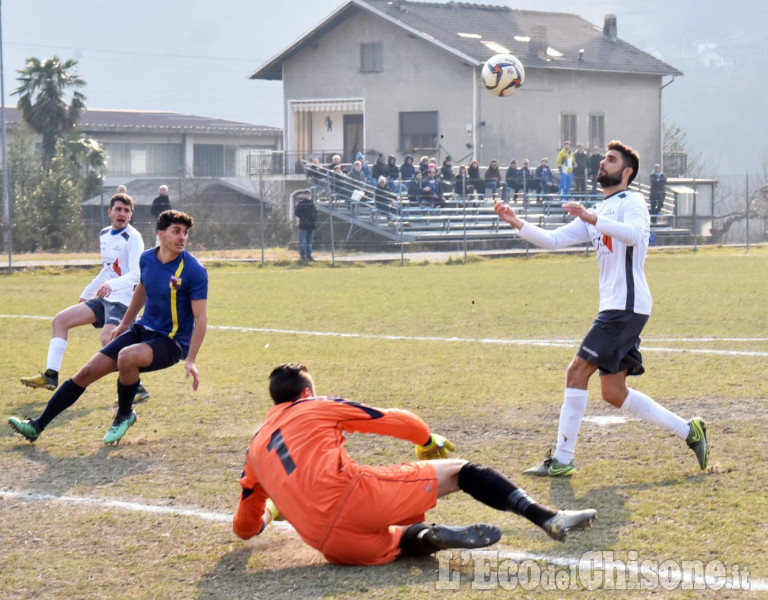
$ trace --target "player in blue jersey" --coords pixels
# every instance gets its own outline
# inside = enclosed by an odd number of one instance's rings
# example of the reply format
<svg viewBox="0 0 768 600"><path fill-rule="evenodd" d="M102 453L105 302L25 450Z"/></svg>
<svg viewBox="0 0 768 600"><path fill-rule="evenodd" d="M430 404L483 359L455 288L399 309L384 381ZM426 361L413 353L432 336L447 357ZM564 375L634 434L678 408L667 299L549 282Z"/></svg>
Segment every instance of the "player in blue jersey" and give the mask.
<svg viewBox="0 0 768 600"><path fill-rule="evenodd" d="M157 221L157 234L161 245L143 253L140 259L140 279L123 318L112 334L112 340L71 378L64 382L51 398L42 414L36 419L9 418L9 425L29 441L34 441L55 417L75 403L90 384L112 372L119 371L117 386L118 409L112 424L103 439L106 444L118 442L137 419L133 406L140 373L167 368L185 358L186 378L192 376L194 391L199 387L199 376L195 361L207 330L207 272L198 260L184 249L194 220L187 214L172 209L160 214ZM144 311L140 319L134 321L143 306Z"/></svg>
<svg viewBox="0 0 768 600"><path fill-rule="evenodd" d="M111 199L107 213L111 224L100 231L99 237L102 267L96 277L86 286L77 303L59 312L53 319L45 371L34 376L22 377L21 382L28 387L54 390L58 385L58 376L66 349L69 329L89 324L102 329L100 338L102 346L109 342L113 330L120 322L126 310L134 290L139 281L139 260L144 248L142 236L130 223L134 209L134 203L131 197L121 190L121 186ZM149 392L140 384L134 402L149 400Z"/></svg>
<svg viewBox="0 0 768 600"><path fill-rule="evenodd" d="M545 249L554 249L591 242L595 249L599 267L599 312L566 372L566 388L560 414L556 450L539 465L524 472L532 476L567 477L575 473L574 458L577 438L587 404L589 379L599 370L602 397L608 403L631 413L648 423L663 427L685 441L696 456L700 469L707 469L709 451L705 422L699 416L687 421L659 404L645 394L627 386L626 377L644 373L640 349L640 334L650 315L652 299L644 271L650 232L649 212L642 194L628 189L639 170L639 157L635 150L619 141L611 141L600 165L597 178L604 191L604 200L592 210L577 202L564 203L563 208L575 220L550 232L519 218L512 207L499 202L494 206L499 217L517 229L521 238Z"/></svg>

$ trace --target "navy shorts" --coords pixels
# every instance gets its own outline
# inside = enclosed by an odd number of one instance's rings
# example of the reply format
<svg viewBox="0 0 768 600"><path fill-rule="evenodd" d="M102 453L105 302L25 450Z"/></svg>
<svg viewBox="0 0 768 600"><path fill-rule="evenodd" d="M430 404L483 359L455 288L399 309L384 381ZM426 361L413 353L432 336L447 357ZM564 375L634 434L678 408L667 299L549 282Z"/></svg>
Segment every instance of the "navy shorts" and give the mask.
<svg viewBox="0 0 768 600"><path fill-rule="evenodd" d="M141 343L149 345L154 353L151 365L138 369L142 372L161 370L176 364L182 357L182 350L178 343L164 335L156 332L134 323L130 328L101 349L100 352L116 361L119 353L125 347Z"/></svg>
<svg viewBox="0 0 768 600"><path fill-rule="evenodd" d="M86 305L91 309L95 316L97 321L92 324L96 328L101 328L107 324L115 326L119 325L127 309L125 304L109 302L103 299L97 298L86 300Z"/></svg>
<svg viewBox="0 0 768 600"><path fill-rule="evenodd" d="M627 375L642 375L645 370L642 363L642 356L639 349L640 341L640 334L648 320L649 316L621 310L600 311L582 342L576 355L598 367L600 374L616 374L623 371L627 371Z"/></svg>

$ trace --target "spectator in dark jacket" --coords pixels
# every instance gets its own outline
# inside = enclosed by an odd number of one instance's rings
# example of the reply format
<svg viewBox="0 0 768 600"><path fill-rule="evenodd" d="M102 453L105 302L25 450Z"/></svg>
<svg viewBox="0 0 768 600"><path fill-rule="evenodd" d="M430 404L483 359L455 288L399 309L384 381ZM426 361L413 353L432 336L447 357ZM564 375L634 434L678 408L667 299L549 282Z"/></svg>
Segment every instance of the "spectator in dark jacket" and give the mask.
<svg viewBox="0 0 768 600"><path fill-rule="evenodd" d="M373 178L377 183L379 177L383 176L388 179L389 173L389 168L384 155L380 153L378 156L376 161L371 168L371 173Z"/></svg>
<svg viewBox="0 0 768 600"><path fill-rule="evenodd" d="M503 185L497 159L492 159L487 168L484 177L486 193L490 193L495 198L498 189Z"/></svg>
<svg viewBox="0 0 768 600"><path fill-rule="evenodd" d="M591 179L591 189L592 193L596 193L597 189L597 177L600 165L602 161L603 157L600 152L598 147L593 147L589 159L589 175Z"/></svg>
<svg viewBox="0 0 768 600"><path fill-rule="evenodd" d="M502 193L502 199L507 199L510 189L513 195L513 200L517 201L518 194L523 188L523 172L517 168L516 160L512 160L507 169L505 175L505 187Z"/></svg>
<svg viewBox="0 0 768 600"><path fill-rule="evenodd" d="M574 157L573 179L574 189L573 187L575 193L582 194L586 193L586 180L589 158L584 151L583 145L578 144Z"/></svg>
<svg viewBox="0 0 768 600"><path fill-rule="evenodd" d="M455 178L452 165L452 158L449 154L443 161L440 171L440 175L442 182L443 193L449 193L453 191Z"/></svg>
<svg viewBox="0 0 768 600"><path fill-rule="evenodd" d="M401 178L404 182L409 181L413 179L416 171L414 164L414 158L411 154L407 154L403 162L400 167L400 174Z"/></svg>
<svg viewBox="0 0 768 600"><path fill-rule="evenodd" d="M405 194L407 191L407 185L402 184L399 180L400 176L400 170L396 162L396 157L393 155L389 155L387 161L387 171L386 175L388 180L388 185L391 191L396 194Z"/></svg>
<svg viewBox="0 0 768 600"><path fill-rule="evenodd" d="M167 185L161 185L158 189L158 196L153 201L151 207L151 213L155 219L163 212L172 208L169 198L169 189Z"/></svg>
<svg viewBox="0 0 768 600"><path fill-rule="evenodd" d="M666 176L661 170L660 164L656 164L650 176L650 212L652 219L654 223L663 205L666 193Z"/></svg>
<svg viewBox="0 0 768 600"><path fill-rule="evenodd" d="M314 261L312 254L312 245L317 219L317 210L313 201L309 190L304 190L298 194L300 199L295 208L294 212L295 216L299 221L299 248L300 260Z"/></svg>
<svg viewBox="0 0 768 600"><path fill-rule="evenodd" d="M485 191L485 183L480 173L480 168L477 160L472 160L469 165L468 170L469 184L473 186L476 192L481 195L484 195Z"/></svg>

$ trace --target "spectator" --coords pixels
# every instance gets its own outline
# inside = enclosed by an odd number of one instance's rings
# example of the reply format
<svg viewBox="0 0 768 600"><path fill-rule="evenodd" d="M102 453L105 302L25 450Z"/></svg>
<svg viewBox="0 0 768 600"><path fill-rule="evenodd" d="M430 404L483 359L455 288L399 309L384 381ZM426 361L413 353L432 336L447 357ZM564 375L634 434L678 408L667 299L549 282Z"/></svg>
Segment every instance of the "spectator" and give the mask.
<svg viewBox="0 0 768 600"><path fill-rule="evenodd" d="M348 198L351 193L351 187L349 184L347 176L344 172L341 164L336 164L333 169L330 175L330 186L332 195L339 197Z"/></svg>
<svg viewBox="0 0 768 600"><path fill-rule="evenodd" d="M539 193L548 195L556 193L558 189L558 185L554 180L552 173L549 166L549 159L545 157L541 159L540 165L536 168L535 175L539 188Z"/></svg>
<svg viewBox="0 0 768 600"><path fill-rule="evenodd" d="M400 170L396 162L396 157L393 155L389 155L387 161L387 171L386 175L388 180L388 186L392 192L398 195L405 194L407 191L407 186L403 184L399 181L400 175Z"/></svg>
<svg viewBox="0 0 768 600"><path fill-rule="evenodd" d="M469 182L469 177L466 165L461 165L456 176L455 185L455 190L454 188L455 195L461 198L466 198L474 189Z"/></svg>
<svg viewBox="0 0 768 600"><path fill-rule="evenodd" d="M306 167L306 175L309 181L312 186L320 186L324 185L326 177L324 167L320 164L319 159L315 157L311 161Z"/></svg>
<svg viewBox="0 0 768 600"><path fill-rule="evenodd" d="M127 186L122 184L118 186L116 194L127 194Z"/></svg>
<svg viewBox="0 0 768 600"><path fill-rule="evenodd" d="M572 150L570 141L565 141L562 148L557 157L556 164L560 177L560 192L561 198L565 199L570 194L573 178L573 170L575 162L574 155Z"/></svg>
<svg viewBox="0 0 768 600"><path fill-rule="evenodd" d="M427 175L424 180L429 188L429 191L425 199L430 206L441 208L445 207L446 203L443 197L442 187L440 177L435 164L431 163L428 170Z"/></svg>
<svg viewBox="0 0 768 600"><path fill-rule="evenodd" d="M650 176L650 213L652 222L656 222L656 218L660 212L663 206L666 193L666 177L662 172L660 164L655 164L654 168Z"/></svg>
<svg viewBox="0 0 768 600"><path fill-rule="evenodd" d="M583 145L578 144L574 157L573 182L573 188L575 193L580 194L586 194L586 176L588 165L588 157L584 151Z"/></svg>
<svg viewBox="0 0 768 600"><path fill-rule="evenodd" d="M344 172L343 165L342 167L341 160L341 156L337 154L336 154L332 156L332 160L330 164L328 166L328 170L331 172L335 171L334 170L337 166L341 168L342 172Z"/></svg>
<svg viewBox="0 0 768 600"><path fill-rule="evenodd" d="M317 222L317 208L312 200L310 190L304 190L298 193L300 199L295 208L294 213L295 217L299 220L299 252L301 261L314 261L312 254L312 244Z"/></svg>
<svg viewBox="0 0 768 600"><path fill-rule="evenodd" d="M362 171L365 176L365 182L370 185L375 185L375 180L372 174L371 168L362 152L358 152L355 159L360 161L362 166Z"/></svg>
<svg viewBox="0 0 768 600"><path fill-rule="evenodd" d="M424 177L427 173L429 164L429 157L425 155L421 157L418 167Z"/></svg>
<svg viewBox="0 0 768 600"><path fill-rule="evenodd" d="M444 193L451 193L454 188L454 180L455 178L452 165L452 158L449 154L443 161L440 171L440 176L442 183L442 189Z"/></svg>
<svg viewBox="0 0 768 600"><path fill-rule="evenodd" d="M598 147L593 147L589 159L589 173L591 180L591 192L596 194L598 181L597 180L600 164L604 157L601 155Z"/></svg>
<svg viewBox="0 0 768 600"><path fill-rule="evenodd" d="M480 168L477 160L472 160L469 165L468 170L469 184L473 186L475 190L479 195L484 196L485 192L485 183L480 174Z"/></svg>
<svg viewBox="0 0 768 600"><path fill-rule="evenodd" d="M362 163L360 160L356 160L353 164L352 167L347 175L349 179L353 180L353 186L358 187L367 183L367 179L363 171L362 167Z"/></svg>
<svg viewBox="0 0 768 600"><path fill-rule="evenodd" d="M513 196L513 201L517 201L518 194L523 188L523 172L517 168L516 160L512 160L507 169L505 175L505 186L502 195L502 199L507 199L508 195L508 190L512 190Z"/></svg>
<svg viewBox="0 0 768 600"><path fill-rule="evenodd" d="M484 174L485 189L486 193L490 193L493 198L495 198L497 190L503 185L497 159L492 159Z"/></svg>
<svg viewBox="0 0 768 600"><path fill-rule="evenodd" d="M535 178L535 174L531 172L530 167L530 162L528 158L524 158L523 165L520 170L521 172L521 178L523 186L523 191L525 195L530 191L537 193L537 190Z"/></svg>
<svg viewBox="0 0 768 600"><path fill-rule="evenodd" d="M388 215L390 215L396 212L395 201L395 197L389 189L386 176L382 175L378 178L376 188L374 194L375 207L380 211Z"/></svg>
<svg viewBox="0 0 768 600"><path fill-rule="evenodd" d="M389 168L386 161L386 157L380 152L375 162L373 165L371 170L374 181L378 182L379 177L383 176L388 179L389 173Z"/></svg>
<svg viewBox="0 0 768 600"><path fill-rule="evenodd" d="M154 198L151 207L151 213L155 219L163 212L172 208L169 197L169 189L167 185L161 185L158 189L158 196Z"/></svg>
<svg viewBox="0 0 768 600"><path fill-rule="evenodd" d="M401 179L405 182L409 181L413 179L416 171L414 164L414 157L410 154L406 154L403 162L400 167L400 173Z"/></svg>
<svg viewBox="0 0 768 600"><path fill-rule="evenodd" d="M422 206L428 202L428 198L431 192L430 188L424 180L421 170L416 170L413 179L409 181L408 196L409 201L415 205Z"/></svg>

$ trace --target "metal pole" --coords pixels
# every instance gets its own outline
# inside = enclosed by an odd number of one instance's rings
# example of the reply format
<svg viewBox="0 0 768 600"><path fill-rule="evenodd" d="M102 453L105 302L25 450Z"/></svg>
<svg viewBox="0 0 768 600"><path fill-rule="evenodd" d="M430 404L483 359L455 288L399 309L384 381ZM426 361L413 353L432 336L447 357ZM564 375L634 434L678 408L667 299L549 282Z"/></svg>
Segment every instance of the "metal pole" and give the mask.
<svg viewBox="0 0 768 600"><path fill-rule="evenodd" d="M467 226L466 217L467 207L466 184L466 173L462 171L462 191L464 192L463 205L463 217L464 233L463 237L464 263L467 264Z"/></svg>
<svg viewBox="0 0 768 600"><path fill-rule="evenodd" d="M264 210L263 176L263 164L259 164L259 194L260 200L259 204L260 210L260 234L261 256L261 266L265 266L265 233Z"/></svg>
<svg viewBox="0 0 768 600"><path fill-rule="evenodd" d="M750 212L749 189L749 174L750 173L746 172L746 251L749 252L750 242L749 230L750 218Z"/></svg>
<svg viewBox="0 0 768 600"><path fill-rule="evenodd" d="M7 158L7 139L5 109L5 99L4 82L3 59L2 49L3 45L2 34L2 1L0 0L0 133L2 149L2 193L4 212L4 217L6 228L6 241L8 256L8 273L12 273L12 225L11 208L9 194L9 178Z"/></svg>
<svg viewBox="0 0 768 600"><path fill-rule="evenodd" d="M693 223L694 245L694 252L697 252L698 240L697 214L697 201L698 191L695 185L695 178L694 180L693 208Z"/></svg>
<svg viewBox="0 0 768 600"><path fill-rule="evenodd" d="M328 197L329 207L329 224L330 236L332 267L335 267L335 240L334 236L333 213L333 204L334 198L332 193L329 193ZM330 186L328 191L330 192Z"/></svg>

